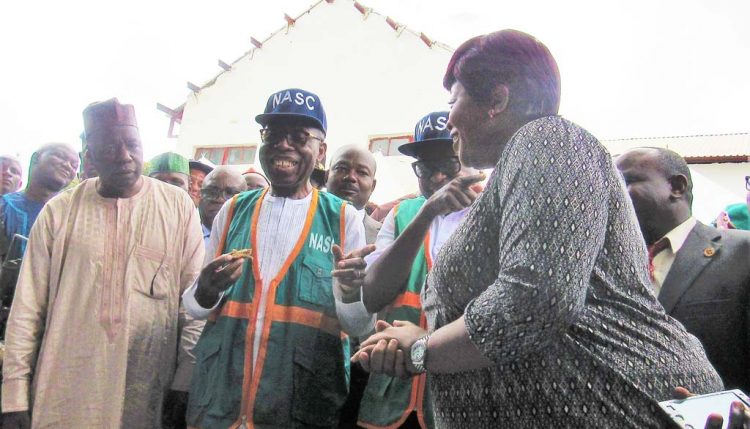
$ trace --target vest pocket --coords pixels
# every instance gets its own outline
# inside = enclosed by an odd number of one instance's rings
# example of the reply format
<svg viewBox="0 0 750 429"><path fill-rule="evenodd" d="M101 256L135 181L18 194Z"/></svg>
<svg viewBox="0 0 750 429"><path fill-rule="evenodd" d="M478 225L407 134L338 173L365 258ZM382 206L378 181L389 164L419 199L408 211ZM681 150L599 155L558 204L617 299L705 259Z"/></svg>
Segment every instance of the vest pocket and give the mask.
<svg viewBox="0 0 750 429"><path fill-rule="evenodd" d="M304 302L326 307L335 305L333 295L331 270L330 266L324 266L311 257L308 256L303 259L300 269L298 288L298 298Z"/></svg>
<svg viewBox="0 0 750 429"><path fill-rule="evenodd" d="M207 406L210 402L215 393L210 387L215 384L220 379L218 366L219 354L221 347L221 338L217 335L205 335L197 345L195 350L196 360L196 364L192 380L190 402L198 406Z"/></svg>
<svg viewBox="0 0 750 429"><path fill-rule="evenodd" d="M192 414L191 411L209 416L223 418L234 416L239 409L240 398L236 393L241 393L241 389L236 389L232 382L242 384L242 379L233 380L229 373L231 362L227 353L232 353L232 343L227 344L226 339L219 335L207 335L204 343L197 346L196 357L196 363L189 397L191 408L195 405L195 410L189 410L188 415Z"/></svg>

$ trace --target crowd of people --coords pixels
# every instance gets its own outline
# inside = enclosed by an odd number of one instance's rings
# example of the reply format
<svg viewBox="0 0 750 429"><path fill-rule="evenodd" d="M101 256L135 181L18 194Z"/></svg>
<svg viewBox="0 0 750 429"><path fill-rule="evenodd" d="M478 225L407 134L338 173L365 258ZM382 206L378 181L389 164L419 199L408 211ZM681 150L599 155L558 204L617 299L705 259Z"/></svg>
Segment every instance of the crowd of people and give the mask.
<svg viewBox="0 0 750 429"><path fill-rule="evenodd" d="M337 150L325 171L327 119L320 96L294 87L271 94L256 121L260 126L259 167L242 172L167 152L145 161L134 109L114 99L92 103L83 112L83 151L56 142L34 152L23 191L21 164L13 156L0 156L0 255L4 260L0 277L18 274L10 293L0 294L9 313L4 336L1 407L3 428L355 428L605 427L666 428L673 424L658 403L680 396L736 389L750 392L750 232L741 231L743 210L729 206L712 227L691 216L692 180L684 158L665 148L638 148L613 157L587 130L559 116L560 78L555 60L543 43L523 32L505 30L468 40L454 52L442 84L450 94L450 111L429 112L415 124L414 141L397 148L411 163L420 192L379 208L369 200L377 184L375 156L353 144ZM747 427L749 419L741 404L732 404L730 427ZM722 417L711 414L705 427L721 427Z"/></svg>

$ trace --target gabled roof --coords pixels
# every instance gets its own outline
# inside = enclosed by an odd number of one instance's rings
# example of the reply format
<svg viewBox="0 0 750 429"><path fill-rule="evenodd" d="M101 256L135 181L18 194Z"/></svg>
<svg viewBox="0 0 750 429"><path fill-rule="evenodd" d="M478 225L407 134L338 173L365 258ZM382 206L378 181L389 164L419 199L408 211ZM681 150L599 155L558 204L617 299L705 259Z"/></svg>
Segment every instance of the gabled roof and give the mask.
<svg viewBox="0 0 750 429"><path fill-rule="evenodd" d="M194 92L198 92L213 85L219 77L232 71L233 65L246 58L252 59L255 51L262 48L265 43L276 37L287 34L291 31L298 20L303 19L315 9L327 3L332 3L336 0L319 0L297 16L291 17L285 13L284 17L286 24L273 32L265 40L259 41L251 37L253 47L235 60L228 64L218 59L218 64L223 70L201 86L188 82L187 87ZM349 2L362 14L363 20L375 16L393 29L399 36L405 32L409 33L421 39L427 49L435 48L442 49L453 53L453 48L445 44L433 40L423 33L415 31L387 16L381 14L355 0L338 0ZM181 122L185 102L176 108L171 109L157 102L157 109L168 115L173 122Z"/></svg>
<svg viewBox="0 0 750 429"><path fill-rule="evenodd" d="M601 140L613 156L632 148L647 146L669 148L683 156L690 163L739 162L747 162L750 158L750 133L736 133L732 134L712 134L685 136L651 137ZM188 82L188 87L195 93L212 86L221 75L233 72L235 64L246 59L252 60L255 53L271 40L282 37L292 31L299 20L305 20L312 11L336 0L319 0L295 17L284 14L284 24L263 40L251 39L252 48L230 63L218 60L221 71L201 86ZM438 49L453 52L453 48L447 45L433 40L423 33L415 31L391 18L363 5L355 0L338 0L352 5L361 15L363 20L377 19L389 27L399 36L404 33L420 39L426 49ZM181 123L186 103L173 109L157 103L157 109L163 112L171 119L169 135L171 136L174 123Z"/></svg>
<svg viewBox="0 0 750 429"><path fill-rule="evenodd" d="M629 149L639 147L660 147L672 150L684 157L689 164L716 163L750 162L750 133L713 134L682 136L654 137L601 140L613 156L624 152Z"/></svg>

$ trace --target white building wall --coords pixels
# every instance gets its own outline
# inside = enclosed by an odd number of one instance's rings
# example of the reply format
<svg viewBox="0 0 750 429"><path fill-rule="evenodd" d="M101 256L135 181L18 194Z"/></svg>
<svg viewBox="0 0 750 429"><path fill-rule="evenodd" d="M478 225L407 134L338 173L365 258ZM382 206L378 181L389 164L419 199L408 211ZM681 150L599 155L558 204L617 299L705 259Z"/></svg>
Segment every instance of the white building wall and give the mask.
<svg viewBox="0 0 750 429"><path fill-rule="evenodd" d="M440 44L429 47L415 34L408 30L395 32L380 14L372 13L365 18L349 0L338 0L332 3L321 2L297 20L296 24L265 41L261 49L256 49L233 64L233 69L218 76L213 84L190 96L186 102L178 142L178 151L192 158L196 146L259 145L259 127L254 120L255 115L262 113L267 97L274 92L288 87L300 87L316 93L321 97L328 116L328 159L343 144L367 145L369 136L381 134L410 133L418 119L428 112L447 109L448 94L441 86L443 73L451 54L450 49ZM750 174L750 165L744 164L691 165L695 184L694 213L701 220L708 223L728 203L744 201L743 175ZM737 135L709 141L690 137L643 141L635 140L603 141L613 155L638 145L671 147L684 155L750 153L747 135ZM399 156L385 157L375 154L378 162L377 186L371 200L382 203L418 190L417 183L410 166L411 158Z"/></svg>
<svg viewBox="0 0 750 429"><path fill-rule="evenodd" d="M725 163L723 164L702 164L690 165L691 174L694 184L693 212L695 217L705 223L713 221L716 217L727 205L746 201L746 192L744 182L744 177L750 174L750 163Z"/></svg>
<svg viewBox="0 0 750 429"><path fill-rule="evenodd" d="M448 93L442 87L442 77L451 54L449 49L439 44L429 47L415 34L407 30L399 33L386 24L385 17L373 13L364 18L351 1L342 0L331 3L322 2L300 17L290 29L272 37L257 49L234 64L231 71L219 75L214 84L189 97L186 103L179 135L178 152L192 157L196 146L216 145L259 144L259 127L254 120L255 115L262 113L268 96L276 91L291 87L300 87L318 94L321 98L328 117L328 156L329 162L336 149L345 144L367 145L370 135L413 132L414 124L428 112L447 109ZM378 157L378 185L372 198L376 202L385 202L418 189L407 157Z"/></svg>
<svg viewBox="0 0 750 429"><path fill-rule="evenodd" d="M693 212L696 218L705 223L713 221L722 209L731 204L746 201L744 177L750 174L750 163L736 163L689 164L694 185ZM633 148L644 147L660 147L670 149L685 157L696 157L742 155L750 154L750 133L738 133L736 134L723 134L688 136L640 138L613 140L603 140L602 144L615 156Z"/></svg>

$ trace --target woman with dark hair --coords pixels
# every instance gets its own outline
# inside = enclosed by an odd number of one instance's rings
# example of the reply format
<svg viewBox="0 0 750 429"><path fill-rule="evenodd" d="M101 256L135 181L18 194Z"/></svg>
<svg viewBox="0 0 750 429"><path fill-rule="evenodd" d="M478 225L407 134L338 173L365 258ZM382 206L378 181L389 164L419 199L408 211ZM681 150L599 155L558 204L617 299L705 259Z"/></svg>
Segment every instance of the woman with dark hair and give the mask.
<svg viewBox="0 0 750 429"><path fill-rule="evenodd" d="M668 399L678 385L700 394L722 389L722 382L708 361L700 343L677 322L667 317L651 291L646 250L624 185L607 151L590 133L558 115L561 79L554 59L543 43L519 31L506 30L468 40L453 54L443 84L451 93L449 124L462 164L480 169L494 167L490 180L455 233L442 249L421 296L429 331L401 321L392 326L378 321L378 332L365 342L355 358L374 371L401 376L427 371L437 427L475 428L480 427L665 427L666 421L659 412L657 402Z"/></svg>

